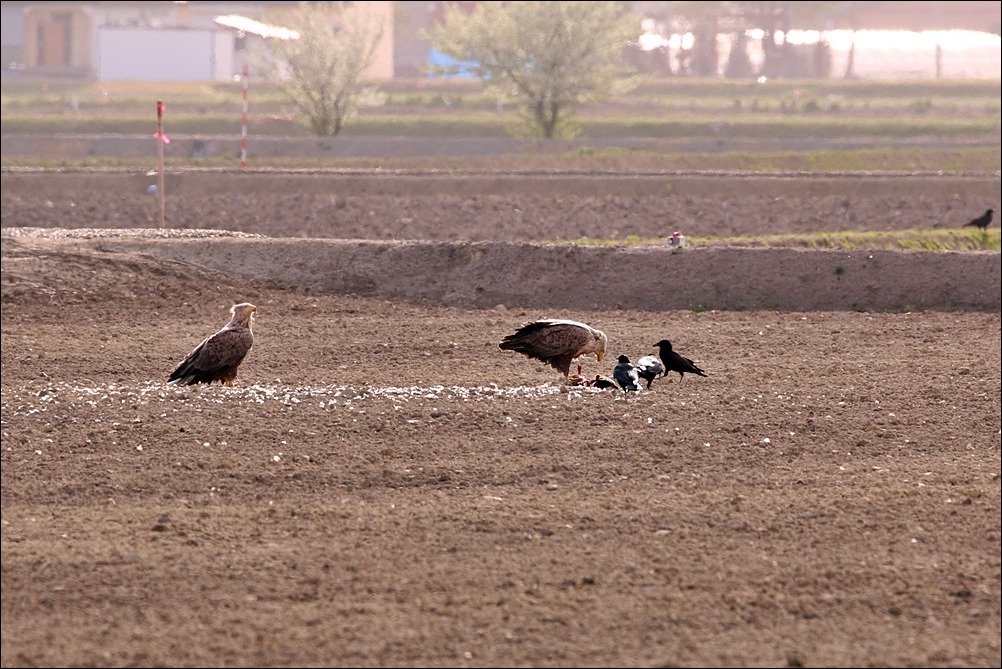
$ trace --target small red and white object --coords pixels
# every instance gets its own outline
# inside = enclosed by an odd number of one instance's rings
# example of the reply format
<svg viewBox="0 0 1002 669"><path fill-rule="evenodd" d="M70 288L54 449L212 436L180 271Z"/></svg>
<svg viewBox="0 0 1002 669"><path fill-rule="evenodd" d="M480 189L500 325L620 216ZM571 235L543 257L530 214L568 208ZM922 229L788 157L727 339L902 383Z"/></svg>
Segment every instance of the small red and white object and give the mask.
<svg viewBox="0 0 1002 669"><path fill-rule="evenodd" d="M166 105L161 101L157 101L156 105L157 117L157 130L153 136L158 139L164 144L169 144L170 140L164 132L163 133L162 124L163 114L166 109Z"/></svg>
<svg viewBox="0 0 1002 669"><path fill-rule="evenodd" d="M668 239L668 244L673 248L681 248L685 243L685 238L679 231L675 231Z"/></svg>

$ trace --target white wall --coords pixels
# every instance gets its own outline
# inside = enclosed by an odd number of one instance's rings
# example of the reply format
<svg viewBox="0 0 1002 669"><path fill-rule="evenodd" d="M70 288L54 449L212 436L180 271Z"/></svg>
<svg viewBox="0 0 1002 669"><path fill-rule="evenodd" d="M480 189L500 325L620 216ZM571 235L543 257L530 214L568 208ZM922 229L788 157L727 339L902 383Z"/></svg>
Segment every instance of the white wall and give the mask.
<svg viewBox="0 0 1002 669"><path fill-rule="evenodd" d="M234 66L235 48L235 33L228 30L213 30L213 74L212 79L218 81L232 80L235 72Z"/></svg>
<svg viewBox="0 0 1002 669"><path fill-rule="evenodd" d="M224 30L178 29L158 29L102 27L98 29L97 50L97 80L194 81L225 80L230 78L232 73L234 34Z"/></svg>

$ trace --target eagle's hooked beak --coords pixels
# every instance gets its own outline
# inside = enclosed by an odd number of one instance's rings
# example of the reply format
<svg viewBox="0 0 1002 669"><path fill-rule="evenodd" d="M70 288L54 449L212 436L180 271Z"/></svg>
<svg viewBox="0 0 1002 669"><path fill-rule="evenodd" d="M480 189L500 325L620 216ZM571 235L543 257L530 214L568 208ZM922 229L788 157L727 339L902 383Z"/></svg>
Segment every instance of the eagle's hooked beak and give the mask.
<svg viewBox="0 0 1002 669"><path fill-rule="evenodd" d="M596 355L598 362L602 362L603 360L604 354L601 352L597 352Z"/></svg>

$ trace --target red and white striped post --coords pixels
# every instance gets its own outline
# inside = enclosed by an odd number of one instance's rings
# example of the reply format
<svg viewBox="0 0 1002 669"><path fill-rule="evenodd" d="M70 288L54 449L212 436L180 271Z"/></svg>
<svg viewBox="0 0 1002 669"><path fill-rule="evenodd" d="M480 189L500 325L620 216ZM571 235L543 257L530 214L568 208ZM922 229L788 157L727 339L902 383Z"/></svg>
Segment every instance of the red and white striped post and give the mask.
<svg viewBox="0 0 1002 669"><path fill-rule="evenodd" d="M157 140L157 172L158 180L157 193L159 208L159 229L165 228L165 172L164 145L170 143L169 139L163 131L163 115L167 106L162 101L158 100L156 104L157 120L157 130L154 136Z"/></svg>
<svg viewBox="0 0 1002 669"><path fill-rule="evenodd" d="M246 167L247 157L248 135L248 94L249 66L245 63L243 67L243 73L242 77L243 91L242 120L241 143L241 153L240 166L242 170Z"/></svg>

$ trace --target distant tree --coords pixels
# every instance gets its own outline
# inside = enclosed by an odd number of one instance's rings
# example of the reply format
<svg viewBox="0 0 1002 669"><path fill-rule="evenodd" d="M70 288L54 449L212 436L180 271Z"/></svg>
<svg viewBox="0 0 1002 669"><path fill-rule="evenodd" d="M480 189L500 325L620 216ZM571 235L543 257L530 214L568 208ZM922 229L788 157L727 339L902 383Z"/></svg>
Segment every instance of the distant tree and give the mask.
<svg viewBox="0 0 1002 669"><path fill-rule="evenodd" d="M744 31L738 31L736 35L730 51L729 57L724 69L724 77L731 79L745 79L750 78L753 74L753 67L747 49L748 49L747 38Z"/></svg>
<svg viewBox="0 0 1002 669"><path fill-rule="evenodd" d="M572 111L576 106L608 98L636 86L636 80L622 58L627 45L638 38L640 31L638 18L623 11L621 3L580 1L550 2L479 2L471 11L453 3L446 6L443 23L435 27L430 36L433 45L442 53L464 63L471 63L472 71L490 88L502 95L513 95L521 115L522 127L529 135L547 138L572 136L578 130L572 119Z"/></svg>
<svg viewBox="0 0 1002 669"><path fill-rule="evenodd" d="M297 108L307 117L312 131L319 136L338 136L345 122L356 112L364 72L374 61L376 47L382 38L384 27L374 15L364 10L363 3L319 2L300 2L296 9L283 19L287 27L298 31L299 39L268 39L265 53L258 66L265 77L273 80L290 97Z"/></svg>
<svg viewBox="0 0 1002 669"><path fill-rule="evenodd" d="M749 17L755 26L763 30L762 46L764 58L761 74L771 77L783 76L797 71L797 64L791 61L794 52L787 48L787 43L777 43L778 33L785 33L794 25L811 26L821 30L831 17L837 12L844 2L821 0L772 0L768 1L735 2ZM810 69L817 70L817 64Z"/></svg>
<svg viewBox="0 0 1002 669"><path fill-rule="evenodd" d="M832 68L832 54L830 44L824 39L820 39L814 47L813 60L813 76L817 79L826 79L830 77Z"/></svg>
<svg viewBox="0 0 1002 669"><path fill-rule="evenodd" d="M717 39L720 19L730 11L731 2L710 2L695 0L681 0L670 4L674 9L674 17L680 31L691 33L693 37L692 49L686 56L686 65L681 73L699 77L715 77L718 72L719 63L717 51Z"/></svg>
<svg viewBox="0 0 1002 669"><path fill-rule="evenodd" d="M727 31L742 34L746 29L759 28L763 33L761 44L764 58L759 74L776 77L799 71L795 51L787 48L787 43L778 41L778 37L794 26L821 29L846 5L852 3L824 0L783 0L711 1L680 0L668 3L677 31L693 33L692 73L697 76L713 76L717 74L716 38L722 24L727 24ZM725 67L725 76L742 76L746 64L732 48L730 60ZM813 72L825 72L819 60L811 68Z"/></svg>

